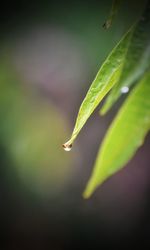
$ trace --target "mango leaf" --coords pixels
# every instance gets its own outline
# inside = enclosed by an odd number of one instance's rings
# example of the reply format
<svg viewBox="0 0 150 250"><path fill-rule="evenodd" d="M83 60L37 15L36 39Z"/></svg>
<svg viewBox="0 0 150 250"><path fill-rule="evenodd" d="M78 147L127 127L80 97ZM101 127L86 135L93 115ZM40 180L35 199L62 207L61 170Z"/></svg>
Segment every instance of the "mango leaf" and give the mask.
<svg viewBox="0 0 150 250"><path fill-rule="evenodd" d="M132 157L135 153L138 148L143 144L143 141L150 128L150 72L148 72L142 80L136 86L126 100L124 104L119 111L118 114L109 129L102 144L99 152L97 158L92 176L85 190L84 195L85 198L88 198L98 186L104 182L108 177L115 173L125 165Z"/></svg>
<svg viewBox="0 0 150 250"><path fill-rule="evenodd" d="M103 25L104 28L106 29L110 28L114 19L115 18L119 8L122 0L113 0L113 1L110 13L108 18L104 24Z"/></svg>
<svg viewBox="0 0 150 250"><path fill-rule="evenodd" d="M66 142L63 146L66 151L70 150L73 142L89 117L104 97L110 90L118 80L120 76L122 69L123 62L125 57L128 46L129 41L134 29L134 25L132 27L112 51L101 67L94 80L86 95L86 96L81 105L79 111L73 132L70 140Z"/></svg>
<svg viewBox="0 0 150 250"><path fill-rule="evenodd" d="M112 106L122 94L128 92L129 88L146 72L149 67L150 69L150 1L148 1L148 5L147 5L143 14L140 20L138 21L132 34L132 36L128 44L128 47L124 64L122 68L122 72L119 80L110 93L107 98L100 112L101 115L104 115Z"/></svg>

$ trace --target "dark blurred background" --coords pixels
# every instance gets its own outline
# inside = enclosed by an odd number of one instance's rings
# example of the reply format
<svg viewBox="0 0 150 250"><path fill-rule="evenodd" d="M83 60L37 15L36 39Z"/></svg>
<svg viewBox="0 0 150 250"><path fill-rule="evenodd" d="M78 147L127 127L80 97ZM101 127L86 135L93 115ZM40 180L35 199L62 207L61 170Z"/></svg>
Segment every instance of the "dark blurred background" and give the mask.
<svg viewBox="0 0 150 250"><path fill-rule="evenodd" d="M61 146L70 136L75 120L79 106L85 94L101 64L116 43L130 26L139 16L144 6L144 1L123 1L119 13L110 30L106 31L102 26L108 15L112 2L108 0L102 1L36 1L7 2L1 6L0 17L0 218L1 236L0 249L22 250L27 249L46 250L82 249L129 248L141 244L141 250L144 244L149 243L150 203L150 156L149 152L150 136L147 136L145 143L126 167L103 184L88 201L82 198L82 193L90 175L99 146L119 106L121 101L104 117L99 117L98 112L94 113L81 133L70 153L64 152Z"/></svg>

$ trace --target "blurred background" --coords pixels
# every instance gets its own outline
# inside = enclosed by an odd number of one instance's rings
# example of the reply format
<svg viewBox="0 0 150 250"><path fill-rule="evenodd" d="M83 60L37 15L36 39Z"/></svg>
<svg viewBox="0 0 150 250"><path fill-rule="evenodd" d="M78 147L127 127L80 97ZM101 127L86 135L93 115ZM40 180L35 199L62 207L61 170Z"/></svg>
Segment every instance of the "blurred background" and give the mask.
<svg viewBox="0 0 150 250"><path fill-rule="evenodd" d="M150 156L149 152L150 136L147 136L145 143L138 152L134 158L126 167L103 184L89 200L83 200L82 194L91 172L99 146L122 100L104 117L99 117L98 112L94 113L80 134L71 152L67 153L63 150L61 145L69 138L73 127L79 106L100 66L108 54L123 34L138 17L143 9L144 1L124 1L111 29L107 31L101 28L109 13L111 5L111 0L99 1L36 1L32 1L7 2L6 6L1 6L0 25L0 216L1 238L0 249L14 249L18 250L31 249L41 250L85 249L89 247L93 249L118 248L133 246L137 244L148 242L150 219L149 213L150 203Z"/></svg>

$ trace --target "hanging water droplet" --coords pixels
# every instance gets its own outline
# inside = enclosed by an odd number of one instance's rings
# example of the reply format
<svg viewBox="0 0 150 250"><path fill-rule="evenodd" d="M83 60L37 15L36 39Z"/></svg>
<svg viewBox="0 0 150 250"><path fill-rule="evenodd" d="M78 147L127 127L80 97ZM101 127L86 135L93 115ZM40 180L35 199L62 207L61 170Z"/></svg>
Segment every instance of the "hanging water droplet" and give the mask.
<svg viewBox="0 0 150 250"><path fill-rule="evenodd" d="M68 152L71 151L72 147L72 144L68 144L66 143L62 145L64 149L64 150Z"/></svg>
<svg viewBox="0 0 150 250"><path fill-rule="evenodd" d="M121 93L125 93L123 94L128 93L129 89L129 87L125 86L124 85L121 89Z"/></svg>

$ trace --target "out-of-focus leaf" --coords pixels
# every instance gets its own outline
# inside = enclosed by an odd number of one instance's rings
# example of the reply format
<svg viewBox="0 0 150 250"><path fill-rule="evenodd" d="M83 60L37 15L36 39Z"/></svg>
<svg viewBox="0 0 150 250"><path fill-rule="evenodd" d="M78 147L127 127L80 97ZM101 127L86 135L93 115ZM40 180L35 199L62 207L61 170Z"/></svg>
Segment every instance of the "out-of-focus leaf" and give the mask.
<svg viewBox="0 0 150 250"><path fill-rule="evenodd" d="M128 48L123 68L122 73L119 80L112 90L111 91L107 99L100 112L101 114L105 114L111 107L114 103L124 92L124 86L126 91L128 91L132 84L134 84L137 79L142 76L147 69L150 68L150 1L148 1L148 4L141 18L137 24L132 34L132 36L129 43L128 44Z"/></svg>
<svg viewBox="0 0 150 250"><path fill-rule="evenodd" d="M110 13L108 18L104 24L103 25L104 28L106 29L110 28L114 19L115 18L118 11L118 9L120 6L122 0L113 0L113 1Z"/></svg>
<svg viewBox="0 0 150 250"><path fill-rule="evenodd" d="M110 127L106 135L99 152L98 155L93 173L84 193L84 197L87 198L92 194L94 190L110 176L116 172L124 166L132 157L135 153L137 149L141 146L146 135L149 130L150 126L150 100L149 96L150 90L150 71L145 76L133 90L120 110L117 116Z"/></svg>
<svg viewBox="0 0 150 250"><path fill-rule="evenodd" d="M87 120L98 105L100 102L110 90L118 80L120 76L121 70L122 72L122 67L126 52L130 38L134 29L134 25L121 40L117 45L112 51L101 67L94 80L86 95L86 96L81 105L79 111L74 129L70 140L63 145L65 149L69 148L75 139Z"/></svg>

